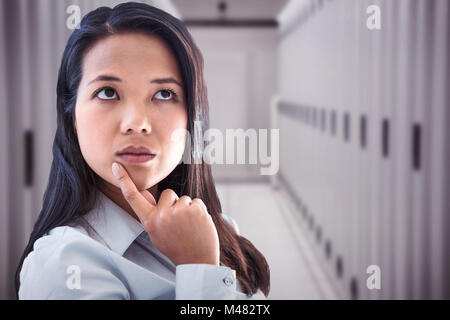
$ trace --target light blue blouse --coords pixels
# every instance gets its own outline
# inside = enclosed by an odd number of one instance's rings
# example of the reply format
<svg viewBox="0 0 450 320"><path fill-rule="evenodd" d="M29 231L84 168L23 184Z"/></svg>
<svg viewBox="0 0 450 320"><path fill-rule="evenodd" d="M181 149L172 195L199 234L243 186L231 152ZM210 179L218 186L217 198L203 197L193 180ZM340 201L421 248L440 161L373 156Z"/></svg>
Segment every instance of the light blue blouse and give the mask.
<svg viewBox="0 0 450 320"><path fill-rule="evenodd" d="M267 299L259 289L252 297L242 293L235 271L224 265L217 266L206 264L184 264L176 266L152 244L150 237L141 224L101 192L98 192L98 201L96 207L83 217L87 223L88 231L80 226L62 226L54 228L45 235L35 241L33 249L25 259L20 274L19 299L137 299L141 300L158 299ZM225 220L233 226L239 234L239 229L234 219L222 213Z"/></svg>

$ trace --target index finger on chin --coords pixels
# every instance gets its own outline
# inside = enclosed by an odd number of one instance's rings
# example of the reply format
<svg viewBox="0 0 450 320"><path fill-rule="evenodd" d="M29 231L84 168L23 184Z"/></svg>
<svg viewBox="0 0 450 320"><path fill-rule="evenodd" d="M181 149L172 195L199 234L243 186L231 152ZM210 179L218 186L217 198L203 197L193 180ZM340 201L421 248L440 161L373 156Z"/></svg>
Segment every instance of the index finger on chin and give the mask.
<svg viewBox="0 0 450 320"><path fill-rule="evenodd" d="M137 215L141 221L145 220L146 216L148 215L149 209L153 207L153 206L138 190L136 186L129 176L127 172L123 166L118 163L114 162L112 166L112 170L114 175L119 183L120 188L125 199L130 205Z"/></svg>

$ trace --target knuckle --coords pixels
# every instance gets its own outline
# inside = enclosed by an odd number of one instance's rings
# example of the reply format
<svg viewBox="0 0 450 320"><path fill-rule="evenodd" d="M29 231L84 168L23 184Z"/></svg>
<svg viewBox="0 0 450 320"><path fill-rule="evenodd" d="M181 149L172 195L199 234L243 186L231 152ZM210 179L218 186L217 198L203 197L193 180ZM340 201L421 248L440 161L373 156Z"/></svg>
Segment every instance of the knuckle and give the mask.
<svg viewBox="0 0 450 320"><path fill-rule="evenodd" d="M169 196L173 196L171 195L176 194L172 189L166 188L168 189L164 189L161 194L162 197L163 195L167 197Z"/></svg>
<svg viewBox="0 0 450 320"><path fill-rule="evenodd" d="M191 205L193 208L197 208L197 210L203 210L203 206L200 202L193 200Z"/></svg>
<svg viewBox="0 0 450 320"><path fill-rule="evenodd" d="M203 216L204 213L202 207L201 207L197 205L196 205L191 208L194 210L192 210L194 214L200 217Z"/></svg>
<svg viewBox="0 0 450 320"><path fill-rule="evenodd" d="M175 203L178 199L178 195L171 189L164 189L161 194L160 199L165 199L163 200L171 203Z"/></svg>
<svg viewBox="0 0 450 320"><path fill-rule="evenodd" d="M176 201L175 206L176 207L179 209L186 208L190 207L190 205L192 201L190 197L186 195L183 195Z"/></svg>
<svg viewBox="0 0 450 320"><path fill-rule="evenodd" d="M199 198L195 198L191 201L194 203L202 206L204 205L203 201Z"/></svg>
<svg viewBox="0 0 450 320"><path fill-rule="evenodd" d="M188 195L184 195L180 197L180 200L187 201L192 201L190 197Z"/></svg>
<svg viewBox="0 0 450 320"><path fill-rule="evenodd" d="M199 198L194 198L192 201L192 203L200 207L204 210L207 211L207 208L204 202Z"/></svg>

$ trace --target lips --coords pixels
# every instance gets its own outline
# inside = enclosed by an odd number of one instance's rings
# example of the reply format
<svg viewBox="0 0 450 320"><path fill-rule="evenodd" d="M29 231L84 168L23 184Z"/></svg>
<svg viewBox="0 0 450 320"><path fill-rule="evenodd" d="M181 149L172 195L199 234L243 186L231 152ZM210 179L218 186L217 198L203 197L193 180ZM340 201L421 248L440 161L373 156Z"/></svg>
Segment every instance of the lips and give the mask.
<svg viewBox="0 0 450 320"><path fill-rule="evenodd" d="M131 154L132 155L155 155L152 151L145 147L141 146L137 147L133 146L129 146L117 152L117 155Z"/></svg>
<svg viewBox="0 0 450 320"><path fill-rule="evenodd" d="M133 146L129 146L116 153L120 158L126 162L133 163L143 163L151 160L157 155L147 148L142 146L138 147Z"/></svg>

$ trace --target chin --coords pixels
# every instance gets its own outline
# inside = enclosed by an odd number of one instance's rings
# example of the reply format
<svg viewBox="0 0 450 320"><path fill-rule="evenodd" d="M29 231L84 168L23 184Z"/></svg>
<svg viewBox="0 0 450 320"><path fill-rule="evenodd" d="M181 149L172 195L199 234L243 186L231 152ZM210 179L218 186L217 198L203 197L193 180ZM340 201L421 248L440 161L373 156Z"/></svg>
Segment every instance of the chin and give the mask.
<svg viewBox="0 0 450 320"><path fill-rule="evenodd" d="M142 175L130 175L131 178L135 185L138 190L143 190L151 188L154 184L151 180L146 177Z"/></svg>

